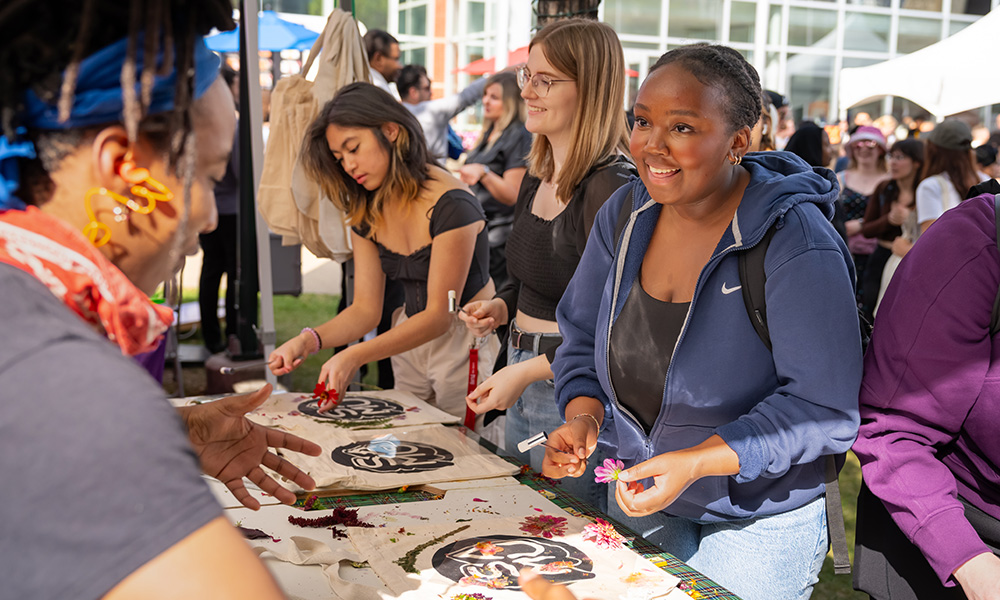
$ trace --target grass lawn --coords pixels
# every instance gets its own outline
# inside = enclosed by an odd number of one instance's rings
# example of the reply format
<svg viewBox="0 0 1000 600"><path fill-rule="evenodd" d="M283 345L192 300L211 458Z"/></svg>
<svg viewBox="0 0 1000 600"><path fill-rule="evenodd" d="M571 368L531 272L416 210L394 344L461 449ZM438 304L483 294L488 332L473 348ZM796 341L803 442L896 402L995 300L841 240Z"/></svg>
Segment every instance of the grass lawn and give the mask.
<svg viewBox="0 0 1000 600"><path fill-rule="evenodd" d="M340 296L305 294L298 297L274 296L275 327L279 345L295 335L305 326L315 326L328 320L336 314ZM849 551L853 562L854 535L856 519L856 501L861 479L860 465L853 453L848 453L848 458L840 476L840 482ZM832 557L828 555L812 596L813 600L865 600L868 595L853 591L850 575L834 575ZM318 379L322 364L332 356L331 350L325 350L308 358L291 376L291 391L311 391ZM185 395L196 395L204 393L205 378L204 367L184 368ZM174 393L173 374L168 364L164 386L168 393ZM365 383L375 383L377 379L377 365L371 364L364 379ZM188 338L181 343L202 344L198 330L188 332ZM196 292L185 291L184 301L197 301Z"/></svg>

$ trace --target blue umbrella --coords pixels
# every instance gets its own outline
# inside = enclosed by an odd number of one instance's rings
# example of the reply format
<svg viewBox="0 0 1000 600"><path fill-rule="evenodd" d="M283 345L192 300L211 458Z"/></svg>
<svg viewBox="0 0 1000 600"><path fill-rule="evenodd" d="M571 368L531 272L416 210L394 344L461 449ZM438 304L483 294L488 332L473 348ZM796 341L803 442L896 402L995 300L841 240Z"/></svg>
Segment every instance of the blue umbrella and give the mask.
<svg viewBox="0 0 1000 600"><path fill-rule="evenodd" d="M276 52L287 49L308 50L320 35L303 26L279 18L274 11L263 11L258 18L258 50ZM239 27L233 30L224 32L205 38L208 48L217 52L239 52Z"/></svg>

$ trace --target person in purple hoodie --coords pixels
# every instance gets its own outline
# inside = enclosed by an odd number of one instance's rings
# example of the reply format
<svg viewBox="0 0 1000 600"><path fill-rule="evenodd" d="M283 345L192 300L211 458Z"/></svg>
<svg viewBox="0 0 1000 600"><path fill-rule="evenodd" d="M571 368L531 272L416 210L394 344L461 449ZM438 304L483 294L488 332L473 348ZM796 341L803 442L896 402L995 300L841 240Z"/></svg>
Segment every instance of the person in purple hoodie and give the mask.
<svg viewBox="0 0 1000 600"><path fill-rule="evenodd" d="M875 598L1000 599L1000 472L1000 432L1000 336L991 335L991 317L1000 282L1000 271L993 194L983 194L946 212L920 239L899 266L884 296L865 361L860 397L861 423L859 437L853 448L861 462L865 485L859 498L854 586Z"/></svg>

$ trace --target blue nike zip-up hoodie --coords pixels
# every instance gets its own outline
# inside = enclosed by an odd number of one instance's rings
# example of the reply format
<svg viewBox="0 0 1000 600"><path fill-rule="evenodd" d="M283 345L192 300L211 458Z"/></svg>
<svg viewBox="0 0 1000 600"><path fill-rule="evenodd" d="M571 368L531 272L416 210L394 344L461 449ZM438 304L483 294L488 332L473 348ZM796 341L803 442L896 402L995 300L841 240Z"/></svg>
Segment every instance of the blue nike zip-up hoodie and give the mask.
<svg viewBox="0 0 1000 600"><path fill-rule="evenodd" d="M789 152L748 154L742 163L752 176L736 214L701 273L667 372L660 410L649 437L616 396L608 374L610 333L639 271L661 209L638 178L618 190L600 209L578 268L558 306L557 317L563 340L553 363L557 401L563 415L568 402L581 395L601 399L606 414L599 441L630 466L666 452L692 447L716 433L739 455L740 473L730 477L707 477L693 483L665 512L671 515L706 521L727 521L779 513L797 508L824 493L824 456L848 451L858 433L858 396L862 371L862 357L854 290L854 266L847 247L829 222L839 190L835 175L827 169L814 169ZM750 323L740 288L738 253L757 244L774 222L778 225L765 257L767 321L774 352L769 352ZM613 239L622 203L632 200L632 212L619 241Z"/></svg>

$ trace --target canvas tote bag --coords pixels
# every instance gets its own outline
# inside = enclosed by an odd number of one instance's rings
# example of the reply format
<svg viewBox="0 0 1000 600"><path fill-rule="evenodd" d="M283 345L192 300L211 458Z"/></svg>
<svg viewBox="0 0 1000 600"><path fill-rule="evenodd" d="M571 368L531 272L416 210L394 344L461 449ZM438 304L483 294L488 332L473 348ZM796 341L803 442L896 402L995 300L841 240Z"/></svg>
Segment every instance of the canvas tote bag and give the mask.
<svg viewBox="0 0 1000 600"><path fill-rule="evenodd" d="M301 73L278 81L272 93L271 125L258 194L259 210L272 231L282 236L283 245L303 244L317 257L346 261L351 256L350 233L344 214L329 199L324 197L317 183L307 177L300 163L300 152L307 129L324 104L330 100L341 87L354 81L370 81L368 62L362 39L356 23L349 13L338 9L332 12L322 34L317 40ZM318 63L314 81L306 79L315 59Z"/></svg>

